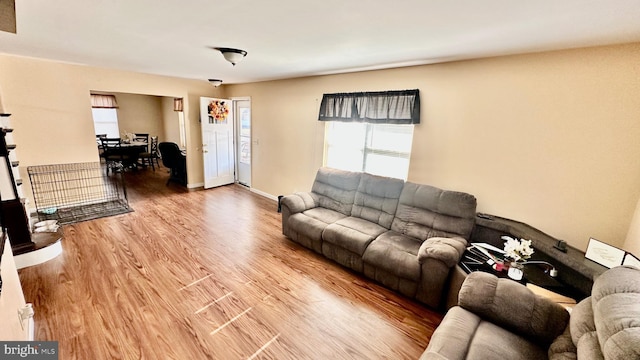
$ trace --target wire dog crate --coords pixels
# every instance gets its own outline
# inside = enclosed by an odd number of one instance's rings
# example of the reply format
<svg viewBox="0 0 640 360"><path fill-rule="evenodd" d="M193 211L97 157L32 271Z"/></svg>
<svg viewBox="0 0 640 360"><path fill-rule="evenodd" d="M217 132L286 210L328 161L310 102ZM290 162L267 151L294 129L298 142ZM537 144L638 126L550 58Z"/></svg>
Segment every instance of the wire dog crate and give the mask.
<svg viewBox="0 0 640 360"><path fill-rule="evenodd" d="M125 183L122 173L115 173L110 176L105 175L104 170L99 162L92 162L88 163L79 163L33 166L27 168L32 188L37 214L39 220L57 220L61 224L67 224L126 213L132 211L128 204Z"/></svg>

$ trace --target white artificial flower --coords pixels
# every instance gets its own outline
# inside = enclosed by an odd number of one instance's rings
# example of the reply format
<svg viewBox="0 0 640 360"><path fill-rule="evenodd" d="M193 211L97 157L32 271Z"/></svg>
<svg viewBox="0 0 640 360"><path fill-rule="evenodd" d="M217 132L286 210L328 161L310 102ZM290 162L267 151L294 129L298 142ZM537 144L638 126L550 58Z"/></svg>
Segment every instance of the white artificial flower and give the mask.
<svg viewBox="0 0 640 360"><path fill-rule="evenodd" d="M530 258L534 251L531 245L532 241L523 239L519 240L512 238L508 236L502 236L502 240L506 240L504 248L505 256L510 258L517 262L523 260Z"/></svg>

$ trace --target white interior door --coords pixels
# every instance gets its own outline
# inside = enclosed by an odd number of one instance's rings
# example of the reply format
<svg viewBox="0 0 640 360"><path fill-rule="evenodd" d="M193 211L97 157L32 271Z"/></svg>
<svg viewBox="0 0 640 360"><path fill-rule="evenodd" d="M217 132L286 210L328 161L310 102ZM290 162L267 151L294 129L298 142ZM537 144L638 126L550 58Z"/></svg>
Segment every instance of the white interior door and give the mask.
<svg viewBox="0 0 640 360"><path fill-rule="evenodd" d="M233 109L231 100L201 97L200 111L202 134L202 146L204 166L204 189L229 184L235 182L234 159L234 140Z"/></svg>
<svg viewBox="0 0 640 360"><path fill-rule="evenodd" d="M236 125L236 143L237 165L237 179L239 183L249 187L251 186L251 113L250 100L244 99L234 100L234 102Z"/></svg>

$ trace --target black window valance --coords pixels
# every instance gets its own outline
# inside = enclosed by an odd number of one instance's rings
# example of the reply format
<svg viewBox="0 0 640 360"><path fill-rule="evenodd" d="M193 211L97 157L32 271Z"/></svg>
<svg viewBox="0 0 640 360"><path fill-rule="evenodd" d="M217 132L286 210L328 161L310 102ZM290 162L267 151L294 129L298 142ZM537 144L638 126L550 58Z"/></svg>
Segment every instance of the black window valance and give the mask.
<svg viewBox="0 0 640 360"><path fill-rule="evenodd" d="M371 92L346 93L324 94L320 107L319 116L319 121L367 122L372 123L401 124L420 124L420 106L419 89L411 90Z"/></svg>

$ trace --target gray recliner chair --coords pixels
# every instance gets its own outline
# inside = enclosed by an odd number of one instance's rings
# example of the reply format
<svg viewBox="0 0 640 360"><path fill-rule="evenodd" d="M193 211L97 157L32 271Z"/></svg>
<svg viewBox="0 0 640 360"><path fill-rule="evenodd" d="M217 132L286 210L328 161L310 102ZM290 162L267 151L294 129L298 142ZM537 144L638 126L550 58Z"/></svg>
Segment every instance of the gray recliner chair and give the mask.
<svg viewBox="0 0 640 360"><path fill-rule="evenodd" d="M620 266L606 271L595 280L591 296L578 303L569 314L564 308L548 299L536 295L523 285L508 279L499 279L491 274L480 272L471 273L464 282L459 295L459 306L451 308L433 335L421 359L477 360L494 359L534 360L539 359L566 360L600 360L608 359L623 360L640 359L640 269Z"/></svg>

